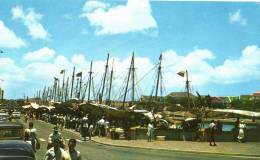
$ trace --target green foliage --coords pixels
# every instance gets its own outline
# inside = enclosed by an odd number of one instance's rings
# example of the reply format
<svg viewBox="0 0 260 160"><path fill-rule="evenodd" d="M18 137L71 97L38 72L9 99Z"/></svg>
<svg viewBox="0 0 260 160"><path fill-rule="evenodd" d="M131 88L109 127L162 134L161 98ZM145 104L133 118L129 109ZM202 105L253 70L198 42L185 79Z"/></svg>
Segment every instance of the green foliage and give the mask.
<svg viewBox="0 0 260 160"><path fill-rule="evenodd" d="M231 104L231 108L236 109L246 110L253 111L260 111L260 100L251 100L241 99L243 100L239 99L236 99L232 101Z"/></svg>

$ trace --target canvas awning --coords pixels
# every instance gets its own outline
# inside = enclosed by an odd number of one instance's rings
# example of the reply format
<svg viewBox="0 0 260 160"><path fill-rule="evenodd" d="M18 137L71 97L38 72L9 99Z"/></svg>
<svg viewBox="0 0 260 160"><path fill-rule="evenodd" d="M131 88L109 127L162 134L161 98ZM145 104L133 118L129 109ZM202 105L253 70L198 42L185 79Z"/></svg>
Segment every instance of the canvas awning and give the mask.
<svg viewBox="0 0 260 160"><path fill-rule="evenodd" d="M231 113L236 114L248 116L253 117L260 117L260 112L256 112L243 110L229 109L216 109L212 111L216 112Z"/></svg>

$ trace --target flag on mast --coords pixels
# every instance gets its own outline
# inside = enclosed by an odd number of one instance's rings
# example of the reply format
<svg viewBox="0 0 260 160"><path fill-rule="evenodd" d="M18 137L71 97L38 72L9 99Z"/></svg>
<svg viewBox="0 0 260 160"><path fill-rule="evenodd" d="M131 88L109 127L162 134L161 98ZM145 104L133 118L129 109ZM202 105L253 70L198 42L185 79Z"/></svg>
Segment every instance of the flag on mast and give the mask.
<svg viewBox="0 0 260 160"><path fill-rule="evenodd" d="M64 74L65 73L65 69L62 69L60 72L60 74Z"/></svg>
<svg viewBox="0 0 260 160"><path fill-rule="evenodd" d="M186 72L187 71L179 71L177 74L182 77L184 77Z"/></svg>
<svg viewBox="0 0 260 160"><path fill-rule="evenodd" d="M76 74L76 77L81 77L82 76L82 72L80 72Z"/></svg>

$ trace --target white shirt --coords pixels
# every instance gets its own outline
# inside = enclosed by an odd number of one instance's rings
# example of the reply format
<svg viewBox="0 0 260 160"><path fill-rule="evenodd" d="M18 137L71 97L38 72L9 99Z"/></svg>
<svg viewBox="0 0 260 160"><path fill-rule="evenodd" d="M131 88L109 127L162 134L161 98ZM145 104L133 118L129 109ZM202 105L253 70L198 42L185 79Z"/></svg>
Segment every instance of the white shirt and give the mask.
<svg viewBox="0 0 260 160"><path fill-rule="evenodd" d="M51 133L49 136L49 143L50 143L54 142L55 139L57 139L62 142L63 142L63 138L60 132L56 133L58 134Z"/></svg>
<svg viewBox="0 0 260 160"><path fill-rule="evenodd" d="M105 121L103 118L99 120L98 123L100 125L104 125Z"/></svg>
<svg viewBox="0 0 260 160"><path fill-rule="evenodd" d="M28 134L29 138L28 136L29 140L28 138L29 141L34 140L35 140L37 136L37 132L36 134L37 130L35 128L29 129L29 128L25 130L26 134Z"/></svg>
<svg viewBox="0 0 260 160"><path fill-rule="evenodd" d="M54 147L50 148L45 154L45 159L43 160L71 160L70 157L66 151L65 151L61 148L59 148L59 149L55 151L54 148Z"/></svg>

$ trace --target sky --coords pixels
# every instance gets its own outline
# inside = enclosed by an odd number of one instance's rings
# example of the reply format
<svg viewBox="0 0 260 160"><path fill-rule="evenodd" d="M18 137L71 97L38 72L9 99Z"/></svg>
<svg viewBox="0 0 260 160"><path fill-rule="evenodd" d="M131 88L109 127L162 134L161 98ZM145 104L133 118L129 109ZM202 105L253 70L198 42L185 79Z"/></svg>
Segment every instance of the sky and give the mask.
<svg viewBox="0 0 260 160"><path fill-rule="evenodd" d="M109 70L114 63L114 83L113 91L114 95L119 94L125 79L133 52L135 56L135 63L138 86L138 94L150 95L154 89L156 70L151 70L158 62L160 54L162 54L163 94L174 92L185 91L185 79L175 73L187 69L191 86L191 91L214 96L234 96L253 93L260 90L260 4L253 2L187 2L165 1L133 0L98 1L94 0L88 1L84 0L61 0L57 1L49 0L28 0L24 1L12 0L0 0L0 48L3 52L0 56L0 87L4 89L7 98L21 98L25 95L32 96L40 89L53 84L53 77L63 78L59 71L65 69L66 77L71 75L73 66L76 66L76 72L83 72L83 82L86 83L91 60L93 63L93 67L95 87L97 88L104 70L107 54L110 53Z"/></svg>

